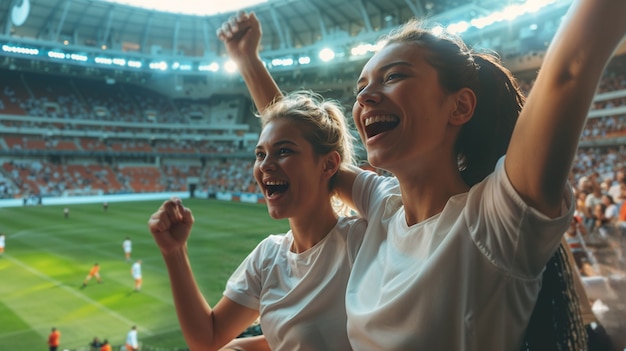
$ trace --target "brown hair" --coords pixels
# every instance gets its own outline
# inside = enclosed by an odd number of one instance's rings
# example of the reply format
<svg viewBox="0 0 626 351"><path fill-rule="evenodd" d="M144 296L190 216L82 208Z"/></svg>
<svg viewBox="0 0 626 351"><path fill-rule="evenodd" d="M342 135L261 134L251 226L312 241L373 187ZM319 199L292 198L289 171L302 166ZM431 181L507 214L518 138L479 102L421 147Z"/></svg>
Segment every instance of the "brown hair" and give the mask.
<svg viewBox="0 0 626 351"><path fill-rule="evenodd" d="M498 57L492 53L473 53L459 37L448 33L436 34L426 28L426 24L413 19L383 38L386 45L394 43L413 43L424 49L426 61L438 71L439 81L445 91L455 92L463 88L470 88L477 97L477 103L472 118L463 126L457 139L455 147L462 177L467 184L471 186L482 180L495 169L495 165L499 158L505 154L516 122L525 100L518 84L511 72L502 65Z"/></svg>

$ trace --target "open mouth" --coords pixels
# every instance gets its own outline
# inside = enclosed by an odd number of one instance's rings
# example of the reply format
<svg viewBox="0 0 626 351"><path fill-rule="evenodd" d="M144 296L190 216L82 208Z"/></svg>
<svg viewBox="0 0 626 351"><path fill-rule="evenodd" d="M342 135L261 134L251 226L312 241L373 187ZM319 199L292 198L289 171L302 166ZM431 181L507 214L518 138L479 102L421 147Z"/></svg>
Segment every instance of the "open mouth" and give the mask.
<svg viewBox="0 0 626 351"><path fill-rule="evenodd" d="M266 191L267 197L269 198L283 193L286 192L289 186L289 183L285 181L278 181L272 180L274 181L268 181L264 183Z"/></svg>
<svg viewBox="0 0 626 351"><path fill-rule="evenodd" d="M390 115L380 115L366 118L364 122L365 126L365 132L368 138L370 138L381 133L388 131L394 128L399 124L399 120L397 117Z"/></svg>

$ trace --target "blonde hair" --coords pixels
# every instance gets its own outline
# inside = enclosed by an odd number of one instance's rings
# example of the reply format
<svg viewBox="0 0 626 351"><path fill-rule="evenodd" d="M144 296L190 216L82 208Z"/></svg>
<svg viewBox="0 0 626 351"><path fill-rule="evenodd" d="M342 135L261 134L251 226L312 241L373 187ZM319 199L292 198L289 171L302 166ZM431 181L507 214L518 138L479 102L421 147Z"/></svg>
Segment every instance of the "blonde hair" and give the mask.
<svg viewBox="0 0 626 351"><path fill-rule="evenodd" d="M353 144L355 139L349 130L342 106L337 101L324 99L321 95L311 91L296 91L285 95L275 101L257 116L261 118L261 123L263 128L272 121L281 118L289 119L302 125L301 130L305 139L311 144L314 152L318 156L325 155L334 151L338 152L341 158L340 169L349 165L354 165L354 149ZM338 171L330 178L329 189L333 194L333 206L338 214L348 214L347 207L335 194L334 187Z"/></svg>

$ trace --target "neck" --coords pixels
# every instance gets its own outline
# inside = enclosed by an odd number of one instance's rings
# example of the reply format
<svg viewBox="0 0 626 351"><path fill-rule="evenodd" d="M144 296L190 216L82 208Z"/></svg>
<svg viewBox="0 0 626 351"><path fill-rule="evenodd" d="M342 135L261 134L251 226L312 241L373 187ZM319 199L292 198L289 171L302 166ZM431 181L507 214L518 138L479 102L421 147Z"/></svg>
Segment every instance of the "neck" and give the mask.
<svg viewBox="0 0 626 351"><path fill-rule="evenodd" d="M402 201L405 208L406 223L410 226L423 221L443 211L446 204L452 196L469 191L469 186L467 186L461 177L460 173L456 169L451 172L443 172L431 171L418 174L397 175L400 185L402 197Z"/></svg>
<svg viewBox="0 0 626 351"><path fill-rule="evenodd" d="M305 217L293 217L289 219L290 227L294 238L294 242L291 251L297 253L301 253L306 251L314 246L327 236L326 235L336 226L338 220L338 216L334 211L329 203L328 205L316 211L308 213Z"/></svg>

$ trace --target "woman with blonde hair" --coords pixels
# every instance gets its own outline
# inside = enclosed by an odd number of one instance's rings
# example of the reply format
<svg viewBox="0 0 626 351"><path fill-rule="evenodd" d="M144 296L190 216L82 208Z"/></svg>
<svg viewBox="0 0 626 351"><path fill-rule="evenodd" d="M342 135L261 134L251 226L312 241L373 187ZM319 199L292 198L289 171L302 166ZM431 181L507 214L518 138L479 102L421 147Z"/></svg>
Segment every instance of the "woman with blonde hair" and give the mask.
<svg viewBox="0 0 626 351"><path fill-rule="evenodd" d="M255 151L254 177L264 196L269 215L275 219L288 219L291 228L286 234L268 236L246 258L228 280L223 297L214 307L209 306L197 287L187 253L187 242L194 220L192 213L178 198L167 200L150 218L149 227L161 251L169 273L176 309L184 336L191 350L241 349L253 346L259 350L350 350L344 298L346 286L354 258L361 243L366 224L361 218L341 216L334 200L336 178L339 168L352 162L352 142L340 105L309 92L296 92L286 96L261 113L262 129ZM233 339L258 318L265 337Z"/></svg>

